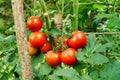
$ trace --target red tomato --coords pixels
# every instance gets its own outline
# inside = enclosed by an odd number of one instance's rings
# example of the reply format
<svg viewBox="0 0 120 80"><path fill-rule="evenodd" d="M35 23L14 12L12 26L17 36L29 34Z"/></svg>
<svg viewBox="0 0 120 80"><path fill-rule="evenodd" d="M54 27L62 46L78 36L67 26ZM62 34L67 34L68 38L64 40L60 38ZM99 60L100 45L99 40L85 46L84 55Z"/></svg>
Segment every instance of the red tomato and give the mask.
<svg viewBox="0 0 120 80"><path fill-rule="evenodd" d="M69 48L67 49L61 53L60 58L63 63L68 65L72 65L75 64L76 60L77 62L76 55L76 50L72 48Z"/></svg>
<svg viewBox="0 0 120 80"><path fill-rule="evenodd" d="M64 38L64 44L67 45L68 45L69 39L65 37Z"/></svg>
<svg viewBox="0 0 120 80"><path fill-rule="evenodd" d="M51 50L51 43L48 41L47 40L41 48L40 46L40 50L44 53L50 50Z"/></svg>
<svg viewBox="0 0 120 80"><path fill-rule="evenodd" d="M29 36L29 40L31 44L35 47L39 47L43 46L46 41L46 35L42 32L34 32Z"/></svg>
<svg viewBox="0 0 120 80"><path fill-rule="evenodd" d="M84 47L86 44L86 35L81 31L75 30L77 31L72 32L72 36L69 40L69 43L68 43L70 47L75 48L75 49Z"/></svg>
<svg viewBox="0 0 120 80"><path fill-rule="evenodd" d="M32 32L39 31L42 27L42 20L37 16L32 16L30 17L29 17L27 21L27 25L30 31L31 30Z"/></svg>
<svg viewBox="0 0 120 80"><path fill-rule="evenodd" d="M56 66L60 64L61 60L60 62L60 53L59 52L55 52L51 50L52 51L48 51L46 55L46 59L45 57L47 63L52 66Z"/></svg>

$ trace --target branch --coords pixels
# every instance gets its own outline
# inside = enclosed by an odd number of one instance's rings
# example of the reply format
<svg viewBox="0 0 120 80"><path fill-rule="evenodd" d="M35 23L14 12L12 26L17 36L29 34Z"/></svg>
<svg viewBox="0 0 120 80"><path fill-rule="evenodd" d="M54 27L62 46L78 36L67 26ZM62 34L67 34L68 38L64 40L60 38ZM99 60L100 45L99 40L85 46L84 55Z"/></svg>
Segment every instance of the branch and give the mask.
<svg viewBox="0 0 120 80"><path fill-rule="evenodd" d="M105 34L120 34L120 32L91 32L87 33L84 34L96 34L100 35Z"/></svg>

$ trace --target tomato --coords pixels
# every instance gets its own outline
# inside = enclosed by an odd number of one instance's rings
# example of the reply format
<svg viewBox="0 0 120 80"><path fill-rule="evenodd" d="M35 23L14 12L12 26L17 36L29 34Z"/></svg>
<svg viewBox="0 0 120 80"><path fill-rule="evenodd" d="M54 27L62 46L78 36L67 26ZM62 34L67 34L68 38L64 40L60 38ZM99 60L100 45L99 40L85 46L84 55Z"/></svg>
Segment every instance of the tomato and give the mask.
<svg viewBox="0 0 120 80"><path fill-rule="evenodd" d="M30 42L28 42L28 51L30 56L35 55L37 53L38 49L39 48L37 48L33 46L32 46Z"/></svg>
<svg viewBox="0 0 120 80"><path fill-rule="evenodd" d="M77 62L76 55L76 50L72 48L69 48L67 49L61 53L60 58L63 63L68 65L72 65L75 64L76 60Z"/></svg>
<svg viewBox="0 0 120 80"><path fill-rule="evenodd" d="M40 46L40 50L44 53L50 50L51 50L51 43L48 41L47 40L41 48Z"/></svg>
<svg viewBox="0 0 120 80"><path fill-rule="evenodd" d="M59 52L55 52L51 50L52 51L48 51L45 58L47 63L52 66L56 66L60 64L61 60L60 62L60 53Z"/></svg>
<svg viewBox="0 0 120 80"><path fill-rule="evenodd" d="M39 31L42 27L42 20L37 16L32 16L30 17L29 17L27 21L27 25L30 31L31 30L32 32Z"/></svg>
<svg viewBox="0 0 120 80"><path fill-rule="evenodd" d="M67 45L68 45L69 39L65 37L64 38L64 44Z"/></svg>
<svg viewBox="0 0 120 80"><path fill-rule="evenodd" d="M35 32L31 33L31 35L29 36L29 40L31 44L35 47L39 47L43 46L46 41L46 35L42 32Z"/></svg>
<svg viewBox="0 0 120 80"><path fill-rule="evenodd" d="M86 39L87 39L85 34L81 31L75 30L77 31L72 32L72 37L70 38L68 43L70 47L75 48L75 49L84 47L86 44Z"/></svg>

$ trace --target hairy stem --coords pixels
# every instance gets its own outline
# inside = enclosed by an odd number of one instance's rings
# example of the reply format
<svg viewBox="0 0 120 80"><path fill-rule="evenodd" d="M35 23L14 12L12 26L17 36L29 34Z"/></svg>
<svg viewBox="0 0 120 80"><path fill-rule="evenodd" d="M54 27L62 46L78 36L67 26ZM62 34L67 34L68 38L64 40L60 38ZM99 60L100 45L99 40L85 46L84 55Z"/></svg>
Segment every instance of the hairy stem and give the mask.
<svg viewBox="0 0 120 80"><path fill-rule="evenodd" d="M73 18L74 16L73 20L73 24L74 30L77 30L78 28L78 0L73 0Z"/></svg>

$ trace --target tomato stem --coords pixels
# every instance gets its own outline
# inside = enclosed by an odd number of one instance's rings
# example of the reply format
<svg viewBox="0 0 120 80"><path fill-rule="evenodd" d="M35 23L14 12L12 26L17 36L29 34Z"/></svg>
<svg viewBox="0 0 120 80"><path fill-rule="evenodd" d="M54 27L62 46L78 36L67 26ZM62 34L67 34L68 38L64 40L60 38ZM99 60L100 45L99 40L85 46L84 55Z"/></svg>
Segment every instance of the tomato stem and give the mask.
<svg viewBox="0 0 120 80"><path fill-rule="evenodd" d="M51 27L51 25L49 15L47 11L46 4L45 6L45 1L43 0L39 0L40 2L40 4L44 13L45 20L46 20L47 29L48 31Z"/></svg>
<svg viewBox="0 0 120 80"><path fill-rule="evenodd" d="M78 0L73 0L73 24L74 30L78 30L78 9L79 5L78 4Z"/></svg>

